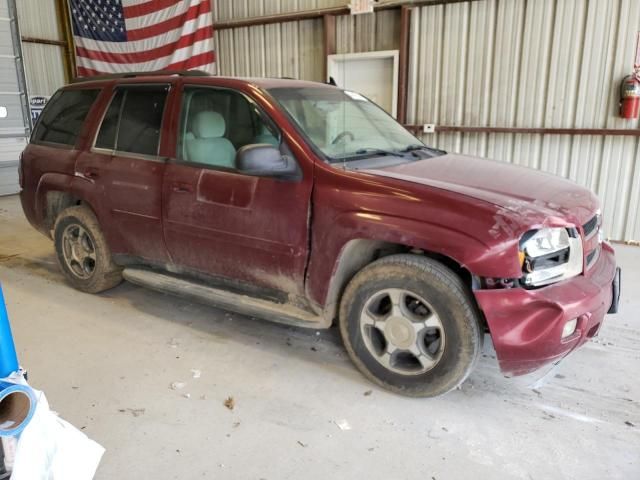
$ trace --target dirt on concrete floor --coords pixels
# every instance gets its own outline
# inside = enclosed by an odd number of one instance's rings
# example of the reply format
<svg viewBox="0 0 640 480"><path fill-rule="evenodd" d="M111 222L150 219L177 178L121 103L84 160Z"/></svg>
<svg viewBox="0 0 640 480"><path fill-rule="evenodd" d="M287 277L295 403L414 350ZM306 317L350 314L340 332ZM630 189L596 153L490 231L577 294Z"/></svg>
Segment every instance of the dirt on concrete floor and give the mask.
<svg viewBox="0 0 640 480"><path fill-rule="evenodd" d="M17 197L0 197L0 279L4 288L21 363L28 368L32 385L46 392L53 409L107 448L96 478L151 479L404 479L640 479L640 348L640 247L616 247L623 274L623 297L620 314L608 317L599 337L568 358L540 382L542 373L511 379L501 377L489 341L477 370L459 390L436 399L409 399L390 394L368 383L349 362L335 329L319 332L289 328L194 304L125 283L101 295L86 295L67 286L57 268L51 242L31 228L23 217Z"/></svg>

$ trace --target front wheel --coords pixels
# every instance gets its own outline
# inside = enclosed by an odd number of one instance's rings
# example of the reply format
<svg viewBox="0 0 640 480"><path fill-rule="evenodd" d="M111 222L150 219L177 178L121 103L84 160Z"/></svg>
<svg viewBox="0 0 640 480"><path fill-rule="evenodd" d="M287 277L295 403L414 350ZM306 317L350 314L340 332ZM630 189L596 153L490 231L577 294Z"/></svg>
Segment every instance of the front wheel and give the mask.
<svg viewBox="0 0 640 480"><path fill-rule="evenodd" d="M480 354L483 338L478 319L478 314L467 287L455 273L437 261L416 255L404 254L386 257L367 266L351 280L342 298L340 312L340 330L348 353L359 370L369 379L387 389L404 395L425 397L443 394L460 385L471 372Z"/></svg>

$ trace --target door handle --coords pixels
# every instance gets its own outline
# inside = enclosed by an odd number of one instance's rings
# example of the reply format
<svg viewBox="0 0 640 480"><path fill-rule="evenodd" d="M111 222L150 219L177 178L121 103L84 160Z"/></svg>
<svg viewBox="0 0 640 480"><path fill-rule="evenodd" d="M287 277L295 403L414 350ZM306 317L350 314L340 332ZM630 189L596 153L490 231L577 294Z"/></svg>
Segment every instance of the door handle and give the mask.
<svg viewBox="0 0 640 480"><path fill-rule="evenodd" d="M193 191L192 187L188 184L180 183L175 183L177 184L173 184L172 189L173 192L178 193L189 193Z"/></svg>
<svg viewBox="0 0 640 480"><path fill-rule="evenodd" d="M99 177L99 170L95 168L87 168L84 173L85 178L94 179L98 177Z"/></svg>

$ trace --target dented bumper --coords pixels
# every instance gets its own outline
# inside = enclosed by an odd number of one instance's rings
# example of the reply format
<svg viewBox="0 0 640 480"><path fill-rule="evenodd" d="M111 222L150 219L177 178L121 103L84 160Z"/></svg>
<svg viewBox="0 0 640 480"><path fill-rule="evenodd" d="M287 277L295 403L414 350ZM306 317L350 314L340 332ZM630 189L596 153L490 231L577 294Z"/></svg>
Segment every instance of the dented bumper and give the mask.
<svg viewBox="0 0 640 480"><path fill-rule="evenodd" d="M597 334L606 315L617 301L616 295L619 290L619 271L616 266L613 250L609 245L603 243L600 258L587 273L553 285L533 290L521 288L490 290L479 290L474 292L477 301L486 318L501 369L506 375L522 375L533 371L547 364L558 361ZM576 330L570 335L562 339L565 323L577 318Z"/></svg>

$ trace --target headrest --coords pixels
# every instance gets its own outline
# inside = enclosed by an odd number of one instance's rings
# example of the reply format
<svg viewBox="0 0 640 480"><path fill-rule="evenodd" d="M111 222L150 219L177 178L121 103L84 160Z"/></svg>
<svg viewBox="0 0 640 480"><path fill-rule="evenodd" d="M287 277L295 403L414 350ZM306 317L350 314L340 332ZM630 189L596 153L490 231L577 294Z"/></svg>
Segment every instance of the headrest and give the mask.
<svg viewBox="0 0 640 480"><path fill-rule="evenodd" d="M272 133L265 123L261 123L261 125L259 133L261 135L273 135Z"/></svg>
<svg viewBox="0 0 640 480"><path fill-rule="evenodd" d="M221 137L225 134L226 126L225 121L221 114L213 111L204 111L197 113L193 120L192 131L197 138L217 138Z"/></svg>

